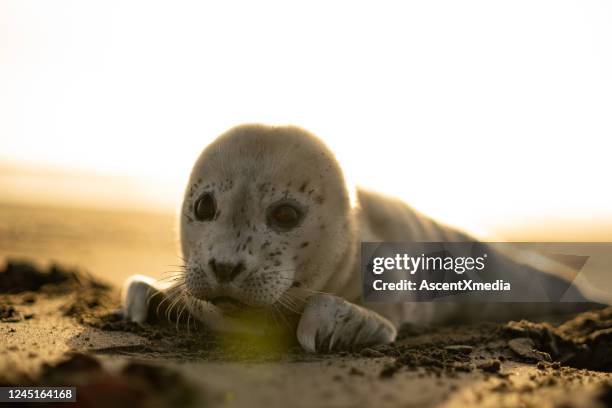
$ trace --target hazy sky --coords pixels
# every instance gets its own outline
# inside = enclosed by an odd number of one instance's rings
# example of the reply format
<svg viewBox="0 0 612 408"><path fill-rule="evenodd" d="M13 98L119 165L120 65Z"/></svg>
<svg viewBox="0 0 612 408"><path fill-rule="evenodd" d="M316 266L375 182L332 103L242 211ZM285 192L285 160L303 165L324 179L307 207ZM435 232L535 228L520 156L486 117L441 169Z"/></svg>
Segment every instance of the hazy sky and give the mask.
<svg viewBox="0 0 612 408"><path fill-rule="evenodd" d="M449 1L391 2L321 1L179 2L133 1L0 1L0 159L131 176L140 180L152 196L169 205L177 201L193 159L212 137L230 126L246 121L298 124L315 132L331 145L357 183L405 198L421 210L458 224L481 223L496 217L580 214L590 216L612 215L610 140L612 136L612 2L602 1Z"/></svg>

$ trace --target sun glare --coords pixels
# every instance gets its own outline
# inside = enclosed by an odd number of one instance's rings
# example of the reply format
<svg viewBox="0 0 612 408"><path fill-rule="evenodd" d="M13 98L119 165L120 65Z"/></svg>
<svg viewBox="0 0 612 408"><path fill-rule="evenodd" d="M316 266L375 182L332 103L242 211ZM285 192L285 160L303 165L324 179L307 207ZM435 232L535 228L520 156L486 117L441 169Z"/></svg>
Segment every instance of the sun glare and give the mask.
<svg viewBox="0 0 612 408"><path fill-rule="evenodd" d="M2 35L0 54L0 158L64 171L63 175L89 172L134 180L111 199L116 203L172 208L179 201L190 166L200 150L220 132L241 122L290 123L305 127L322 137L337 153L351 177L358 183L402 198L423 211L459 226L488 225L499 216L509 220L530 215L612 217L612 194L607 177L612 173L608 141L612 133L612 4L606 3L541 1L535 2L303 2L298 5L283 1L210 3L129 1L115 3L82 1L44 2L5 1L0 4ZM4 172L3 190L18 189L23 198L42 188ZM103 195L94 189L73 192L72 199L87 194L100 204ZM47 194L75 189L53 183Z"/></svg>

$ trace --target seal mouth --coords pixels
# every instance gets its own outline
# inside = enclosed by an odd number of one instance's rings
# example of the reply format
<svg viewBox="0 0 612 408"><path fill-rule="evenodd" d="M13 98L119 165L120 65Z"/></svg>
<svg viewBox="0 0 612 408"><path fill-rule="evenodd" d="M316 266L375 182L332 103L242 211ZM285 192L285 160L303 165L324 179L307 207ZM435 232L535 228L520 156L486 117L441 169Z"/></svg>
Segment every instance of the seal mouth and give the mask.
<svg viewBox="0 0 612 408"><path fill-rule="evenodd" d="M248 307L248 305L232 297L228 296L219 296L206 300L209 302L223 311L223 312L228 313L237 312L244 309Z"/></svg>

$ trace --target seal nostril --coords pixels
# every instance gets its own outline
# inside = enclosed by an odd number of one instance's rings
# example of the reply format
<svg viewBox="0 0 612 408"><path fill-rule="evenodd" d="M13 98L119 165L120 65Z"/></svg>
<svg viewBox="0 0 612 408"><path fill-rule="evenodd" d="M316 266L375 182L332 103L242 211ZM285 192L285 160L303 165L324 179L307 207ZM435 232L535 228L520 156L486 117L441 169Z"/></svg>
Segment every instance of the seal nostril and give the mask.
<svg viewBox="0 0 612 408"><path fill-rule="evenodd" d="M225 263L218 263L213 258L209 263L219 283L226 283L230 282L236 278L239 274L245 270L244 263L241 262L237 264Z"/></svg>
<svg viewBox="0 0 612 408"><path fill-rule="evenodd" d="M231 280L235 279L238 275L244 271L245 267L243 262L239 262L234 268L232 272Z"/></svg>

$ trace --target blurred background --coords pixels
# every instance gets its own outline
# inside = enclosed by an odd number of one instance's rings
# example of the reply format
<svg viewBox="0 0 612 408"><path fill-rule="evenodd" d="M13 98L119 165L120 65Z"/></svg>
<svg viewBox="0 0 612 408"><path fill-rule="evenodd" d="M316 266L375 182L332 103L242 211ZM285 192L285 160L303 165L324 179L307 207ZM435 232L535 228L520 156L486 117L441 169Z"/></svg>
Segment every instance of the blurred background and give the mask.
<svg viewBox="0 0 612 408"><path fill-rule="evenodd" d="M311 2L260 1L256 2L54 1L3 0L0 4L0 257L30 257L45 262L51 259L83 267L118 284L132 272L159 276L179 263L175 242L175 213L191 166L201 149L222 131L243 121L301 125L319 135L337 154L350 178L356 183L401 198L427 214L480 235L518 241L612 241L612 203L610 146L612 127L612 3L603 1L543 1Z"/></svg>

